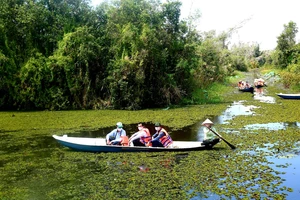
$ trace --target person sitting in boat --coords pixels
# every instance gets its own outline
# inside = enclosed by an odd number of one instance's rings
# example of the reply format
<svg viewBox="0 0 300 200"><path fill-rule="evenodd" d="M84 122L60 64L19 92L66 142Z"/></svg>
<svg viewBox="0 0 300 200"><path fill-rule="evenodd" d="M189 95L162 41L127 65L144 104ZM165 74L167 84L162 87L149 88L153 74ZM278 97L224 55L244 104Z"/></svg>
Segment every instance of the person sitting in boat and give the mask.
<svg viewBox="0 0 300 200"><path fill-rule="evenodd" d="M126 132L123 128L123 124L120 122L119 121L116 125L116 129L112 130L111 132L106 135L106 143L109 145L121 145L122 141L123 141L123 137L128 137L126 136Z"/></svg>
<svg viewBox="0 0 300 200"><path fill-rule="evenodd" d="M249 89L251 86L247 80L245 84L245 89Z"/></svg>
<svg viewBox="0 0 300 200"><path fill-rule="evenodd" d="M150 140L147 144L147 146L158 147L163 147L167 148L172 147L173 141L169 134L168 133L165 129L161 127L160 123L156 122L158 123L155 123L155 127L156 133L152 136L152 140Z"/></svg>
<svg viewBox="0 0 300 200"><path fill-rule="evenodd" d="M244 89L245 87L245 82L241 80L238 82L238 88L240 89Z"/></svg>
<svg viewBox="0 0 300 200"><path fill-rule="evenodd" d="M266 85L264 79L260 78L259 79L255 79L254 81L254 85L256 89L257 94L262 95L263 95L263 87Z"/></svg>
<svg viewBox="0 0 300 200"><path fill-rule="evenodd" d="M221 140L212 132L215 131L216 133L216 129L213 127L213 122L211 120L207 119L201 124L205 127L203 129L204 135L203 142L202 142L204 145L215 141L216 140Z"/></svg>
<svg viewBox="0 0 300 200"><path fill-rule="evenodd" d="M133 134L129 139L129 144L131 144L131 143L135 146L146 146L146 145L151 139L151 135L149 129L144 126L143 123L139 123L138 125L138 129L139 131Z"/></svg>
<svg viewBox="0 0 300 200"><path fill-rule="evenodd" d="M252 93L253 94L254 93L254 89L251 84L250 85L248 81L246 81L245 86L245 90L247 90L247 91Z"/></svg>

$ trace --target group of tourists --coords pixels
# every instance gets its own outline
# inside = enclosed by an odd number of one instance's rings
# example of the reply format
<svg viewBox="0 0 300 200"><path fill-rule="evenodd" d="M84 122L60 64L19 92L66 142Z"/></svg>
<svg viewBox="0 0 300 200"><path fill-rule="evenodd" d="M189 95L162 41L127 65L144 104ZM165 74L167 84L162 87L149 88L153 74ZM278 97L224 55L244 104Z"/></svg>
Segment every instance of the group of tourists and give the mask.
<svg viewBox="0 0 300 200"><path fill-rule="evenodd" d="M128 138L121 122L116 123L116 128L106 135L106 145L138 146L155 147L173 148L173 141L169 133L162 127L160 123L155 123L155 132L152 137L149 129L145 127L143 123L138 123L137 127L138 131ZM216 138L215 134L212 132L216 130L212 126L213 122L207 119L201 124L205 127L203 128L204 135L203 144L210 142Z"/></svg>
<svg viewBox="0 0 300 200"><path fill-rule="evenodd" d="M120 145L129 146L127 145L131 144L134 146L160 147L164 147L167 148L172 147L173 143L173 141L171 137L166 130L162 127L160 123L155 123L155 133L152 137L148 128L145 127L143 123L138 123L137 127L138 131L135 133L129 138L126 136L126 132L123 128L123 123L119 122L116 124L117 128L113 130L109 133L106 136L106 143L109 145Z"/></svg>
<svg viewBox="0 0 300 200"><path fill-rule="evenodd" d="M256 94L261 95L263 95L263 87L266 86L265 80L261 78L257 79L254 79L254 85ZM247 81L240 80L238 83L238 86L239 90L246 91L253 93L254 91L254 89L252 85Z"/></svg>
<svg viewBox="0 0 300 200"><path fill-rule="evenodd" d="M247 89L251 87L252 87L249 83L248 81L244 81L240 80L238 83L238 88L241 89Z"/></svg>

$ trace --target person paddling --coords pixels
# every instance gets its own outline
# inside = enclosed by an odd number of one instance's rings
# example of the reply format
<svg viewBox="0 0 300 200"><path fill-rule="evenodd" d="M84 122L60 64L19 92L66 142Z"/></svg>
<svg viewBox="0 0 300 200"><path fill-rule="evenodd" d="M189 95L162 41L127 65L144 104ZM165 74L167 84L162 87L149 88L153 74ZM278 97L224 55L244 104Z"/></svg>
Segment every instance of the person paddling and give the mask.
<svg viewBox="0 0 300 200"><path fill-rule="evenodd" d="M263 94L263 87L266 86L264 79L260 78L259 79L255 79L254 82L254 86L255 84L256 91L259 96L262 96Z"/></svg>
<svg viewBox="0 0 300 200"><path fill-rule="evenodd" d="M216 136L213 132L213 131L216 132L216 130L213 126L213 122L211 120L207 119L201 124L205 127L203 129L204 135L203 142L202 142L204 145L212 142L218 140L219 143L220 139L216 137Z"/></svg>

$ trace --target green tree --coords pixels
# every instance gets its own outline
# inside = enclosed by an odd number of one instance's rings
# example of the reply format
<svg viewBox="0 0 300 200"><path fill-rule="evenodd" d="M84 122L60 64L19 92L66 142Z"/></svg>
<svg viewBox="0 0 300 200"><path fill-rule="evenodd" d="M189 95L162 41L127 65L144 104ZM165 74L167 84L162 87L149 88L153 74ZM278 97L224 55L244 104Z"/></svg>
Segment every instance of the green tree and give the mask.
<svg viewBox="0 0 300 200"><path fill-rule="evenodd" d="M225 42L224 34L217 36L216 35L215 31L211 31L204 34L204 38L201 44L198 48L198 52L201 58L199 67L197 73L198 87L205 88L214 82L223 81L226 76L230 70L229 62L228 57L229 52L225 44L224 47L224 40Z"/></svg>
<svg viewBox="0 0 300 200"><path fill-rule="evenodd" d="M247 71L252 68L257 68L261 66L265 63L265 59L263 55L263 52L260 51L259 46L258 44L253 44L249 45L249 44L240 43L236 45L233 45L230 51L231 55L232 63L232 67L237 70L243 71Z"/></svg>
<svg viewBox="0 0 300 200"><path fill-rule="evenodd" d="M50 101L48 94L48 88L50 88L49 82L51 79L50 75L50 71L46 64L46 58L40 53L34 53L27 62L22 67L19 74L20 78L20 86L18 89L19 94L16 99L17 99L18 105L19 108L32 109L37 109L35 108L42 109L47 108Z"/></svg>
<svg viewBox="0 0 300 200"><path fill-rule="evenodd" d="M192 89L191 83L192 71L196 64L196 50L195 45L191 42L195 37L191 39L195 34L189 34L187 26L185 22L179 20L181 3L176 1L163 4L159 4L158 1L127 0L125 1L115 1L108 13L108 31L112 44L110 51L114 56L114 60L109 63L109 75L107 79L110 89L111 101L116 108L124 107L135 109L145 107L165 106L180 101L184 95L189 95Z"/></svg>
<svg viewBox="0 0 300 200"><path fill-rule="evenodd" d="M202 83L209 84L215 81L223 81L230 68L230 59L227 40L231 34L224 34L212 39L203 39L192 22L180 19L181 2L174 0L162 3L158 0L115 0L104 2L94 9L89 4L90 0L75 0L71 1L59 0L3 0L0 6L0 40L0 91L6 94L0 99L0 106L20 108L79 109L100 108L109 106L122 109L135 109L166 106L179 103L184 99L190 99L198 81L197 76L203 76Z"/></svg>
<svg viewBox="0 0 300 200"><path fill-rule="evenodd" d="M52 60L57 60L57 64L64 69L64 74L58 74L61 75L65 75L66 78L56 77L60 80L66 80L70 96L70 102L72 102L72 108L89 108L89 104L93 97L94 88L92 87L92 83L96 81L91 78L93 73L104 73L94 68L96 63L101 55L101 47L97 43L95 38L89 31L88 27L80 27L74 32L66 34L61 42L60 41L59 47Z"/></svg>
<svg viewBox="0 0 300 200"><path fill-rule="evenodd" d="M277 59L275 62L275 64L282 68L286 68L291 61L292 59L290 50L296 43L296 35L298 31L298 29L297 24L291 21L287 24L288 25L284 24L284 29L282 33L277 37L277 44L276 49L277 55Z"/></svg>
<svg viewBox="0 0 300 200"><path fill-rule="evenodd" d="M16 90L14 89L18 86L17 83L17 77L16 75L18 70L15 61L13 51L9 48L8 44L8 40L5 34L4 35L5 30L1 24L0 25L0 36L2 35L4 37L0 37L0 93L1 93L0 100L0 107L10 107L14 104L13 97L17 95L18 94Z"/></svg>

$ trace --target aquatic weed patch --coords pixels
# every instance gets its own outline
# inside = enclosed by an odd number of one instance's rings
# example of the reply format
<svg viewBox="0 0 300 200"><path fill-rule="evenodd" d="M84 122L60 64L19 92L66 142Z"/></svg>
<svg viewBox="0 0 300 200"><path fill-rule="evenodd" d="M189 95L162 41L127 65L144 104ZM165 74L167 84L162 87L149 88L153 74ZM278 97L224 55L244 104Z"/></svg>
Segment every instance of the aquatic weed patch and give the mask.
<svg viewBox="0 0 300 200"><path fill-rule="evenodd" d="M116 122L121 121L125 124L131 124L141 122L154 122L158 121L171 127L180 128L194 123L208 115L216 115L221 113L227 105L227 103L219 103L221 104L209 105L211 104L204 105L190 106L165 110L161 109L133 111L117 110L92 110L70 111L51 111L29 112L0 112L1 119L0 127L5 127L5 132L11 131L46 130L54 132L60 131L86 129L95 129L103 127L109 127L114 126Z"/></svg>
<svg viewBox="0 0 300 200"><path fill-rule="evenodd" d="M46 199L98 199L96 198L115 199L123 198L132 199L142 199L146 198L171 199L175 198L188 199L201 193L203 196L207 196L208 191L225 197L234 197L239 198L245 196L269 197L278 196L278 192L281 188L276 185L281 182L273 173L272 169L252 164L258 160L261 164L267 162L259 156L248 156L246 160L244 156L237 156L232 150L191 152L179 158L177 153L122 153L113 153L109 154L101 153L97 154L66 151L54 151L50 158L39 159L40 163L36 162L22 162L18 161L18 167L11 165L7 165L6 168L9 172L15 171L18 175L22 171L26 171L22 174L28 178L14 182L11 178L11 185L4 190L11 190L18 186L21 190L13 195L21 196L24 191L27 196L18 199L25 199L34 194L38 196L44 194ZM266 183L275 182L267 187L262 184ZM149 170L141 170L141 165L148 169ZM277 194L268 194L268 190ZM39 185L38 189L33 187ZM135 190L138 185L139 190ZM194 193L189 193L192 189ZM282 193L281 197L285 197ZM239 163L238 165L232 163Z"/></svg>
<svg viewBox="0 0 300 200"><path fill-rule="evenodd" d="M276 99L276 103L266 103L255 100L251 95L247 94L239 94L240 100L244 100L243 104L246 106L254 106L258 108L252 110L256 113L254 115L244 116L238 116L234 118L228 126L231 127L239 128L243 127L247 125L256 124L262 124L280 122L286 122L291 123L299 121L300 117L300 111L299 100L288 100L282 99L276 95L274 87L272 85L267 89L272 88L272 92L269 92L267 95Z"/></svg>
<svg viewBox="0 0 300 200"><path fill-rule="evenodd" d="M189 165L180 166L181 168L185 168L185 172L189 171L189 179L186 179L187 183L187 189L194 191L192 195L196 195L197 196L200 191L202 197L207 197L212 194L216 194L222 198L239 199L248 198L250 199L255 198L260 199L265 197L268 198L275 198L279 197L284 198L285 194L280 192L283 188L279 186L282 182L279 176L277 176L275 171L267 165L268 161L259 155L241 155L230 152L223 154L225 152L217 152L213 151L202 155L198 154L189 159ZM197 163L193 160L199 161Z"/></svg>
<svg viewBox="0 0 300 200"><path fill-rule="evenodd" d="M270 104L254 101L250 94L238 92L233 86L231 91L226 91L225 103L190 106L172 109L161 109L134 111L115 111L111 110L91 111L64 111L54 112L50 111L32 112L0 112L1 121L0 144L0 199L167 199L189 199L194 197L205 199L213 195L220 199L288 199L288 195L295 190L286 186L280 169L285 169L289 166L289 162L277 165L266 158L271 157L279 158L291 155L299 155L299 129L289 127L284 130L245 130L245 126L250 124L280 122L294 122L299 119L299 101L286 101L276 98L276 104ZM228 124L216 124L215 126L226 140L238 147L233 152L225 142L221 142L212 150L208 151L173 153L93 153L75 152L61 146L50 136L54 134L64 134L79 130L93 130L103 127L113 127L117 121L122 121L125 125L141 122L154 122L159 121L175 130L191 125L208 116L216 116L221 114L230 103L245 99L245 105L251 105L256 106L254 115L237 116L230 120ZM269 85L268 89L269 95L275 96L275 91ZM274 165L279 169L274 169Z"/></svg>

